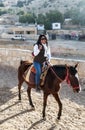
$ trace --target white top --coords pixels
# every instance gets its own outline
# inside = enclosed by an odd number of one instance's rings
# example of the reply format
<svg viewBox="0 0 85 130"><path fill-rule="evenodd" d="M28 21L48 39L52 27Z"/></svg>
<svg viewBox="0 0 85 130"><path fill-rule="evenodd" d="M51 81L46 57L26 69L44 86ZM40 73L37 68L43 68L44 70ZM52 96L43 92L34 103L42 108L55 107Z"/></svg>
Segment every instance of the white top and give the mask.
<svg viewBox="0 0 85 130"><path fill-rule="evenodd" d="M34 56L37 56L38 55L40 51L37 44L35 44L34 47Z"/></svg>
<svg viewBox="0 0 85 130"><path fill-rule="evenodd" d="M44 56L48 58L49 62L51 58L51 53L49 45L47 48L46 44L42 44L44 47L45 51Z"/></svg>
<svg viewBox="0 0 85 130"><path fill-rule="evenodd" d="M47 47L46 44L42 44L44 47L45 51L44 56L47 57L50 62L51 56L51 54L50 47ZM37 56L38 55L40 51L37 44L35 44L34 47L34 56Z"/></svg>

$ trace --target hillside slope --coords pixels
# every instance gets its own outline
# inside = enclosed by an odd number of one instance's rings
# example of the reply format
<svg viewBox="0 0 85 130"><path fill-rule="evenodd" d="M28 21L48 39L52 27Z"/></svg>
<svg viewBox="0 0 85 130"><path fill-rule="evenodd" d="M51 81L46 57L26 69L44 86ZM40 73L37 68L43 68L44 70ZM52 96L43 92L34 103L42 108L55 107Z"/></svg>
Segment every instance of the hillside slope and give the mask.
<svg viewBox="0 0 85 130"><path fill-rule="evenodd" d="M30 0L28 5L31 11L33 11L37 13L45 13L49 11L50 10L58 10L62 12L64 12L69 9L73 8L77 8L81 9L79 10L84 9L85 1L81 0L42 0L44 1L38 0L31 0L31 3Z"/></svg>

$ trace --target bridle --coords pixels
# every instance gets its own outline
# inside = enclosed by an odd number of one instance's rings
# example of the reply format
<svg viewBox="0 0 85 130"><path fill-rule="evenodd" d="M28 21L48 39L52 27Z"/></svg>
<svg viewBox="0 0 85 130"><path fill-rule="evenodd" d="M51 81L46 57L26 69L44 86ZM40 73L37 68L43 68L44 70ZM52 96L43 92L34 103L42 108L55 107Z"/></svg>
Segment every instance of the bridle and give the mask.
<svg viewBox="0 0 85 130"><path fill-rule="evenodd" d="M61 82L63 82L65 80L67 83L67 84L71 85L71 83L69 77L70 76L68 67L66 65L66 75L64 80L62 80L55 72L51 66L50 68L51 70L57 79ZM75 90L80 87L76 86L73 86L73 90Z"/></svg>
<svg viewBox="0 0 85 130"><path fill-rule="evenodd" d="M65 79L67 83L67 84L71 85L71 83L69 77L71 74L69 74L69 70L67 66L66 69L67 67L67 74L65 78ZM79 90L79 86L74 86L72 87L74 91L75 90L78 88Z"/></svg>

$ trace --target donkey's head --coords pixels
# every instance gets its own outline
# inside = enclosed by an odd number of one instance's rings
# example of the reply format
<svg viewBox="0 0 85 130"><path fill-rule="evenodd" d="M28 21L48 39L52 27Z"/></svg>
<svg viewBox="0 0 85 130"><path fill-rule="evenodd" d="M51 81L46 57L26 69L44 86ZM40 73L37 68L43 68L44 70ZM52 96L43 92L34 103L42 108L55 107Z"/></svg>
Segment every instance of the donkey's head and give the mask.
<svg viewBox="0 0 85 130"><path fill-rule="evenodd" d="M76 66L68 66L67 69L67 74L68 72L67 76L68 75L66 79L67 83L68 83L72 86L73 90L73 91L78 93L81 89L79 83L78 73L76 67L77 69L78 64L74 65Z"/></svg>

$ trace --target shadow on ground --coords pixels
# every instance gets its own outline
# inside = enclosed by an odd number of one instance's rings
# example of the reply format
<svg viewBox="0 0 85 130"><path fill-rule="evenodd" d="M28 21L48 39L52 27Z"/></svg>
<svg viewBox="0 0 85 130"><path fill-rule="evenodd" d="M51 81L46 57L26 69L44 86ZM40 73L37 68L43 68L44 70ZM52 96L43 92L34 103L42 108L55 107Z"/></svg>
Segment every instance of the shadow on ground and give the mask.
<svg viewBox="0 0 85 130"><path fill-rule="evenodd" d="M0 65L0 105L4 105L2 104L5 103L16 96L17 96L17 91L16 93L12 93L11 89L16 86L17 86L17 69L13 68L13 67L1 64Z"/></svg>

